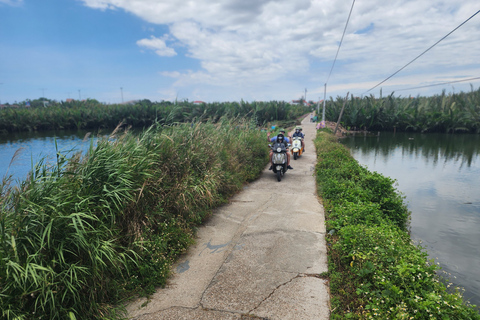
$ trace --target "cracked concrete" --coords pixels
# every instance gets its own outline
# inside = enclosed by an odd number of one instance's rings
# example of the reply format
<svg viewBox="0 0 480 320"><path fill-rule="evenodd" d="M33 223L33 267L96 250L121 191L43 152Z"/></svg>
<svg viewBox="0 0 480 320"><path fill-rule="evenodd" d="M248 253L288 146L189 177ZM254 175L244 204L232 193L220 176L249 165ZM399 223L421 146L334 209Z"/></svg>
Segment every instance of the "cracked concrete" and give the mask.
<svg viewBox="0 0 480 320"><path fill-rule="evenodd" d="M248 185L227 204L216 210L210 219L198 230L196 244L174 265L173 274L166 288L158 290L149 300L139 299L127 305L129 318L138 320L163 319L329 319L329 292L328 281L317 276L327 270L324 217L323 208L316 195L315 181L313 176L316 157L314 152L307 152L296 161L292 159L291 164L294 170L289 170L279 183L275 175L266 169L258 180ZM315 124L309 122L309 116L301 124L306 135L306 150L314 150L313 140L315 133Z"/></svg>

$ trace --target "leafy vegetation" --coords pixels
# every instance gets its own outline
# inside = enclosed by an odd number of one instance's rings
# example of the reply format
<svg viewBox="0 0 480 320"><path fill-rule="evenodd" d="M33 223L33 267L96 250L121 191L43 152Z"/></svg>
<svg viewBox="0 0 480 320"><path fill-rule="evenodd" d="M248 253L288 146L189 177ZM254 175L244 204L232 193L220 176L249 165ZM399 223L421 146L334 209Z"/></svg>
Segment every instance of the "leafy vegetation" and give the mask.
<svg viewBox="0 0 480 320"><path fill-rule="evenodd" d="M41 162L36 165L28 178L15 187L10 187L8 177L0 185L0 313L2 319L117 319L122 317L122 310L112 306L135 293L148 294L153 292L154 287L164 285L172 262L193 242L195 229L210 213L212 208L224 202L246 182L256 178L268 162L268 149L265 145L265 136L252 121L217 119L216 123L195 122L170 126L153 125L138 136L117 130L108 138L100 140L97 147L91 147L86 156L76 155L67 160L59 153L55 164Z"/></svg>
<svg viewBox="0 0 480 320"><path fill-rule="evenodd" d="M386 97L376 98L372 95L361 98L351 96L345 107L341 122L344 127L361 130L380 131L392 131L429 132L458 133L480 133L480 88L475 91L473 87L469 93L460 92L446 95L444 90L441 95L436 95L432 97L408 97L404 98L394 97L393 93ZM326 104L326 120L337 121L345 99L338 96L335 101L331 98Z"/></svg>
<svg viewBox="0 0 480 320"><path fill-rule="evenodd" d="M203 103L198 104L185 101L174 104L167 101L153 103L148 100L141 100L132 105L124 104L104 105L95 100L90 99L85 101L59 102L51 101L45 108L42 101L31 101L31 107L14 107L0 109L0 133L9 133L23 131L30 131L76 129L82 129L95 130L108 128L113 129L121 122L128 126L136 128L146 128L155 123L163 124L172 122L187 123L200 120L216 122L222 117L234 118L241 117L252 119L256 124L261 125L270 121L282 121L294 119L309 112L311 108L301 105L291 105L287 103L274 101L268 102L247 102Z"/></svg>
<svg viewBox="0 0 480 320"><path fill-rule="evenodd" d="M412 244L408 231L409 213L403 202L403 198L393 186L394 181L375 172L370 172L355 161L345 147L336 141L335 137L326 129L319 132L315 141L318 157L316 168L316 175L318 191L324 202L326 217L329 271L332 313L331 319L480 319L480 316L473 306L465 305L459 288L451 289L438 274L439 268L433 261L428 261L427 254L423 248Z"/></svg>

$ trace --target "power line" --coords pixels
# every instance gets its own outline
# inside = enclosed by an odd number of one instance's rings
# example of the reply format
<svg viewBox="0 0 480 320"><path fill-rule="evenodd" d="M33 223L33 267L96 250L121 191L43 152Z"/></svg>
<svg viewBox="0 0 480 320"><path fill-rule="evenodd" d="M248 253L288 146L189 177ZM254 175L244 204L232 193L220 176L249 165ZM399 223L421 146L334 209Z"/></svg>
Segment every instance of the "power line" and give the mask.
<svg viewBox="0 0 480 320"><path fill-rule="evenodd" d="M443 85L454 83L463 82L469 81L476 80L480 79L480 77L474 77L476 78L472 78L460 80L445 82L436 84L420 86L407 88L396 90L395 91L411 90L416 89L429 87Z"/></svg>
<svg viewBox="0 0 480 320"><path fill-rule="evenodd" d="M435 43L419 55L404 66L394 73L378 84L365 92L362 95L374 89L394 76L398 73L416 60L435 46L446 38L451 34L458 29L467 22L480 12L480 10L478 10L478 11L458 26L450 32Z"/></svg>
<svg viewBox="0 0 480 320"><path fill-rule="evenodd" d="M342 44L343 40L348 24L350 18L352 13L355 2L355 0L353 0L353 1L347 20L345 26L338 49L334 60L329 74L325 83L326 85L332 73L335 63L337 59L340 48Z"/></svg>

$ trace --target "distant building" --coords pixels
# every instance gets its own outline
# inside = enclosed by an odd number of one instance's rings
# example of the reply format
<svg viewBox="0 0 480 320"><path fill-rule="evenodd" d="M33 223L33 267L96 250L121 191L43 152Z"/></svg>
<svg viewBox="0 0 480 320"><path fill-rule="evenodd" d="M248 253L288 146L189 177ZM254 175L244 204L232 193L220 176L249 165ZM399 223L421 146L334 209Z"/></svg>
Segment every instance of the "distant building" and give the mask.
<svg viewBox="0 0 480 320"><path fill-rule="evenodd" d="M203 104L207 104L205 102L201 101L195 101L192 103L198 105Z"/></svg>
<svg viewBox="0 0 480 320"><path fill-rule="evenodd" d="M301 105L310 106L310 103L303 100L292 100L290 103L290 104L295 105Z"/></svg>
<svg viewBox="0 0 480 320"><path fill-rule="evenodd" d="M132 100L128 101L120 103L120 104L125 105L134 105L140 102L140 100Z"/></svg>

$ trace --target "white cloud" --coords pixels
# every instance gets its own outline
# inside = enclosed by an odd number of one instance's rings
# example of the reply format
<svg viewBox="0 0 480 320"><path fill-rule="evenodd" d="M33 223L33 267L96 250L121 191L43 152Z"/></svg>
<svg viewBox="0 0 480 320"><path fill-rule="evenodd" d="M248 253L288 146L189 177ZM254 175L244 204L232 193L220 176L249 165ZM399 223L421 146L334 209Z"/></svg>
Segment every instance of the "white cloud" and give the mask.
<svg viewBox="0 0 480 320"><path fill-rule="evenodd" d="M286 88L285 97L308 86L310 92L323 93L323 85L327 78L340 41L351 6L351 1L317 0L199 0L192 1L176 0L82 0L88 7L99 9L123 9L151 23L168 26L170 32L168 37L186 49L186 56L199 61L202 69L181 73L176 78L175 86L199 85L234 86L245 96L252 90L268 94L268 87L274 82L277 87ZM443 0L393 0L388 2L377 0L366 0L355 3L350 21L329 84L333 88L354 88L358 94L383 80L403 66L441 38L478 10L478 0L455 2ZM454 73L461 74L480 69L477 54L480 50L480 14L387 83L383 87L406 84L410 86L417 85L416 79L426 81L449 79ZM154 50L161 56L172 56L176 54L175 49L167 47L164 38L153 37L136 42L141 46Z"/></svg>
<svg viewBox="0 0 480 320"><path fill-rule="evenodd" d="M167 46L164 39L157 38L153 36L149 39L142 39L137 41L137 45L144 47L148 49L154 50L157 55L171 57L176 55L177 54L173 48L167 47Z"/></svg>

